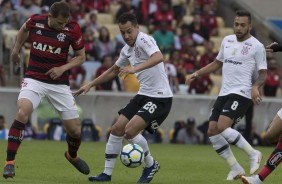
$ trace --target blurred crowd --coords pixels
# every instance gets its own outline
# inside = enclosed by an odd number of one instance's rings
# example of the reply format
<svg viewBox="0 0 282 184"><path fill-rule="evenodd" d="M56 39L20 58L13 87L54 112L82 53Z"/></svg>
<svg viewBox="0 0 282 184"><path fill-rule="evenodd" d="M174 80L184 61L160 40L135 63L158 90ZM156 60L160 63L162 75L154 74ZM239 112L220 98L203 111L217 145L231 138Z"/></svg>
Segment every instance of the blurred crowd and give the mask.
<svg viewBox="0 0 282 184"><path fill-rule="evenodd" d="M203 76L194 81L188 87L185 83L185 79L187 75L212 62L215 58L218 52L223 37L233 33L233 29L225 27L224 19L217 14L218 3L217 0L65 0L71 6L71 18L79 23L84 37L85 44L86 60L83 65L70 70L70 87L74 90L79 88L80 86L97 77L113 65L125 43L120 35L116 20L123 12L132 12L136 14L138 18L140 31L150 34L155 39L165 58L165 65L172 91L176 94L194 94L217 95L220 89L221 83L221 71L217 71L210 75ZM31 15L35 14L48 13L50 5L61 0L0 0L0 27L2 43L2 61L0 61L0 86L5 86L9 85L6 80L9 72L13 70L13 75L20 75L17 67L11 68L9 57L11 46L17 32L21 26ZM196 144L209 143L205 134L207 126L204 121L200 127L196 127L196 120L190 116L185 123L183 120L175 122L175 126L170 133L170 142L174 143L191 144ZM268 55L268 77L263 89L264 96L278 96L280 89L280 83L281 75L279 61L275 58ZM139 85L135 75L128 75L126 78L119 77L98 86L93 90L110 91L115 91L138 92ZM164 134L161 130L152 136L144 131L144 136L152 142L161 142ZM29 56L28 52L31 46L28 42L24 45L23 58L24 58L23 69L27 67ZM26 131L29 137L34 138L36 129L29 125L30 130ZM91 131L96 130L95 136L100 130L87 125L90 121L85 121L86 130ZM0 136L4 138L6 130L0 131ZM47 129L45 126L45 136L52 136L47 133ZM86 139L97 139L90 136ZM70 52L70 59L73 53ZM5 117L0 117L0 121ZM58 139L63 139L60 135Z"/></svg>
<svg viewBox="0 0 282 184"><path fill-rule="evenodd" d="M217 95L220 89L221 71L218 71L213 74L204 76L193 82L189 87L185 85L185 77L189 74L213 61L218 52L221 40L224 36L233 33L232 28L226 28L223 18L217 15L217 0L82 0L65 0L71 6L71 18L80 24L85 40L86 61L81 67L73 68L70 72L70 83L72 89L76 89L85 83L100 75L106 70L113 65L118 56L121 49L125 43L123 41L116 24L116 20L123 12L132 12L137 15L141 31L148 33L153 36L165 57L165 64L171 87L174 93L185 94L206 94ZM2 32L9 34L9 30L18 30L23 23L33 14L48 13L50 5L55 2L61 0L2 0L0 6L0 24ZM116 78L101 86L97 86L96 90L120 91L137 92L139 87L136 77L133 75L125 78ZM269 58L272 67L269 70L269 77L264 89L266 96L275 96L280 86L280 70L275 58ZM5 87L5 73L2 64L0 67L0 84ZM4 39L4 65L8 63L9 47L5 45ZM25 47L26 51L30 48L30 44L26 43ZM28 62L28 56L25 56L25 67ZM129 82L133 87L128 86Z"/></svg>

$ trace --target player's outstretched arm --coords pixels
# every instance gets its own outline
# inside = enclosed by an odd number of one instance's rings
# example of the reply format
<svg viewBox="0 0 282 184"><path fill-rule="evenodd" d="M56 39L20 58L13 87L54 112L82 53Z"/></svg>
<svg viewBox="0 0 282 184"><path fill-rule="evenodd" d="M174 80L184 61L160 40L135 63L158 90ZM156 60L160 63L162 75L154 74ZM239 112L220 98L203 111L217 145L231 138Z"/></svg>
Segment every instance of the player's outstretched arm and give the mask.
<svg viewBox="0 0 282 184"><path fill-rule="evenodd" d="M118 75L119 74L119 70L120 68L116 65L114 64L112 67L107 70L101 75L87 84L83 86L78 90L72 93L74 97L75 96L79 96L81 94L86 95L84 94L88 93L91 88L95 86L99 85L108 81L112 79Z"/></svg>
<svg viewBox="0 0 282 184"><path fill-rule="evenodd" d="M282 50L282 44L279 44L275 42L271 43L270 45L266 46L266 52L281 52Z"/></svg>
<svg viewBox="0 0 282 184"><path fill-rule="evenodd" d="M213 62L209 64L197 71L196 71L190 75L186 78L186 82L184 82L188 85L190 85L191 82L200 76L202 76L213 72L222 67L222 62L217 60L214 60Z"/></svg>

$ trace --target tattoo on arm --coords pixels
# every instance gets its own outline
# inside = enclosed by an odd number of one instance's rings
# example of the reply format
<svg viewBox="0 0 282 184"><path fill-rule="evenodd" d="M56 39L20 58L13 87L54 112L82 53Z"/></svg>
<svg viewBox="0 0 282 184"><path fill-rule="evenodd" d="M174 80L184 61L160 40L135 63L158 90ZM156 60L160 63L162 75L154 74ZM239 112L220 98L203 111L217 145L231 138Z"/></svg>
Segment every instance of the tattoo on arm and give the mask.
<svg viewBox="0 0 282 184"><path fill-rule="evenodd" d="M258 88L262 87L266 79L267 75L267 70L265 69L261 70L259 70L259 76L255 83L253 84L256 86L258 86Z"/></svg>

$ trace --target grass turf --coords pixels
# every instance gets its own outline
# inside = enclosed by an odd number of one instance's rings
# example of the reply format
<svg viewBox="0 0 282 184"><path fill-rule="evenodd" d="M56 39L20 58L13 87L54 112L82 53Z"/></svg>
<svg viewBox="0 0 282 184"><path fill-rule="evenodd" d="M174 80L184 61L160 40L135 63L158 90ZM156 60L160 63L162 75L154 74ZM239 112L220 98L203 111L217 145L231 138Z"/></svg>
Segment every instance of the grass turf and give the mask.
<svg viewBox="0 0 282 184"><path fill-rule="evenodd" d="M180 184L227 184L231 183L233 184L242 183L239 181L229 182L225 180L229 171L227 164L215 153L210 145L204 146L177 145L167 144L151 144L150 148L155 159L159 161L161 165L161 169L155 176L151 183L158 184L171 184L175 183ZM21 146L16 158L16 177L12 179L8 179L0 178L0 183L41 184L78 184L91 183L86 176L78 172L64 157L64 153L67 148L66 142L42 141L24 141ZM103 171L104 165L104 158L105 142L83 142L80 149L79 154L89 165L91 170L90 175L96 175ZM142 172L142 167L134 168L127 168L121 164L122 163L118 160L113 174L111 183L116 184L136 183ZM247 174L249 171L248 157L244 152L232 146L234 154L245 169ZM281 172L282 166L276 169L265 181L266 184L277 184L281 183L282 177ZM0 141L0 168L3 168L6 155L6 141ZM257 147L265 155L261 166L265 163L268 156L272 151L273 147Z"/></svg>

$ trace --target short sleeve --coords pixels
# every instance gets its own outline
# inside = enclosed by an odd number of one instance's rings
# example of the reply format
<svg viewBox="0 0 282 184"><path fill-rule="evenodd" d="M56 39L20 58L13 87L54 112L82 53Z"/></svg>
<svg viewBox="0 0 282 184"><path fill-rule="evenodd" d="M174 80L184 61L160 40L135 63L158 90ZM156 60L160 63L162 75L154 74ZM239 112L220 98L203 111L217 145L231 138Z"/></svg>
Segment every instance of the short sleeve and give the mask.
<svg viewBox="0 0 282 184"><path fill-rule="evenodd" d="M224 50L225 38L224 38L221 43L220 49L218 54L216 58L217 60L223 62L224 60Z"/></svg>
<svg viewBox="0 0 282 184"><path fill-rule="evenodd" d="M116 62L115 64L119 67L122 68L120 67L125 67L129 65L130 64L128 59L127 58L126 54L125 53L125 46L124 46L121 51L119 57Z"/></svg>
<svg viewBox="0 0 282 184"><path fill-rule="evenodd" d="M266 54L266 52L264 46L261 44L257 46L257 48L255 56L255 60L257 64L257 70L267 69Z"/></svg>
<svg viewBox="0 0 282 184"><path fill-rule="evenodd" d="M26 29L29 31L31 28L33 21L33 20L36 15L32 15L26 22Z"/></svg>
<svg viewBox="0 0 282 184"><path fill-rule="evenodd" d="M72 37L73 39L71 45L74 50L79 50L83 48L84 46L84 41L81 31L80 26L76 23L73 30Z"/></svg>
<svg viewBox="0 0 282 184"><path fill-rule="evenodd" d="M138 40L138 43L139 47L143 49L144 51L145 52L150 56L155 53L155 52L160 51L154 38L150 36L148 36L144 34L144 36L140 36L142 37Z"/></svg>

